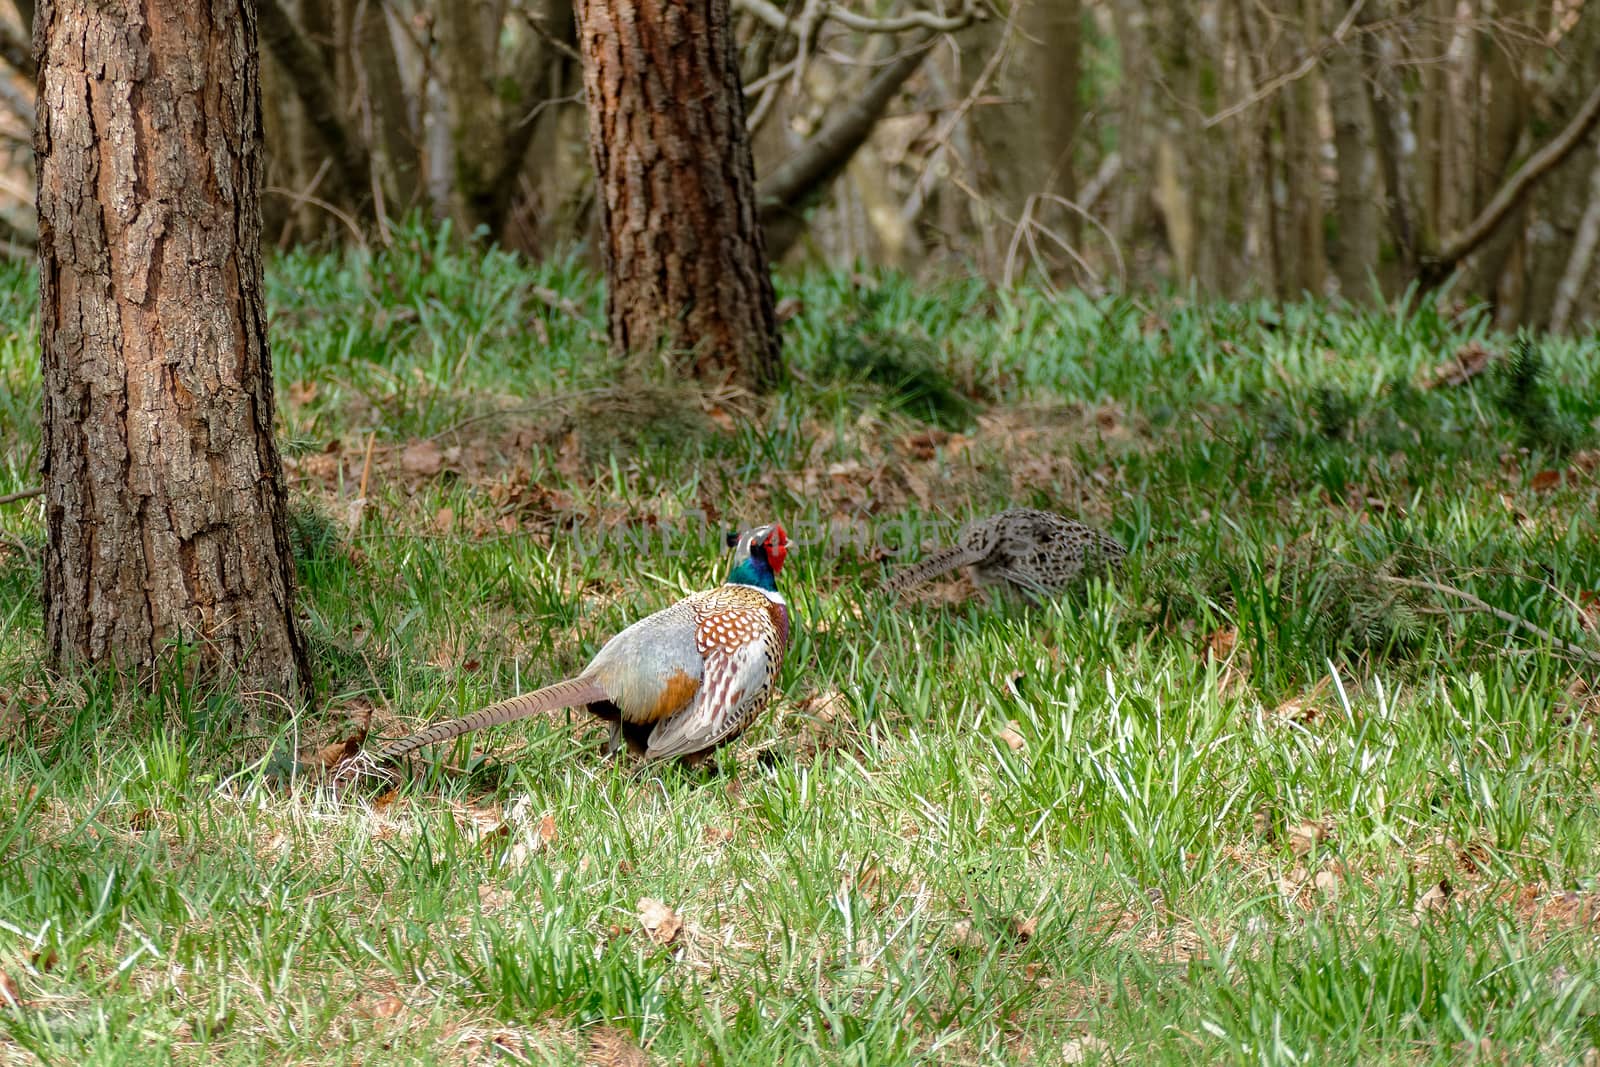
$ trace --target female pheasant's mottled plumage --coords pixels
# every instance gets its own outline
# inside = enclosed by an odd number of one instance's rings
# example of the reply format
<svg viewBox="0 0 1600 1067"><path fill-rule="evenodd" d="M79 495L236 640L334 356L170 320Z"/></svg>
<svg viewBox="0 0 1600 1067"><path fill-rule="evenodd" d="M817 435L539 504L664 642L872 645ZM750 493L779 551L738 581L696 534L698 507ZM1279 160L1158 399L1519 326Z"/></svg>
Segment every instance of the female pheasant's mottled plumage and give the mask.
<svg viewBox="0 0 1600 1067"><path fill-rule="evenodd" d="M768 704L789 638L789 612L775 581L787 551L787 536L779 523L740 534L732 570L725 584L690 596L629 626L609 640L579 676L502 702L465 717L440 724L389 745L381 755L396 760L421 747L534 714L581 705L612 724L608 755L626 743L630 751L649 759L683 758L693 762L738 736Z"/></svg>
<svg viewBox="0 0 1600 1067"><path fill-rule="evenodd" d="M1108 534L1051 512L1016 507L966 524L957 535L957 544L893 574L882 583L886 591L896 595L954 569L965 566L980 592L997 585L1013 587L1036 599L1059 593L1089 569L1117 567L1126 555L1126 547Z"/></svg>

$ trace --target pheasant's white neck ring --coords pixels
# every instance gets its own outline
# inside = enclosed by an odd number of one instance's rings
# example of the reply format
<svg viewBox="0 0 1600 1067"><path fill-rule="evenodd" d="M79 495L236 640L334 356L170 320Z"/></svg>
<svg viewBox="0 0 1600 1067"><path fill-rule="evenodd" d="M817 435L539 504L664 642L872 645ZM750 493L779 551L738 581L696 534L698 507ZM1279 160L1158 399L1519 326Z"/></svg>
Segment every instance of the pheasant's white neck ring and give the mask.
<svg viewBox="0 0 1600 1067"><path fill-rule="evenodd" d="M769 526L756 528L739 537L734 565L727 578L727 583L751 586L766 592L774 592L776 588L776 575L785 562L788 540L781 523L774 523Z"/></svg>

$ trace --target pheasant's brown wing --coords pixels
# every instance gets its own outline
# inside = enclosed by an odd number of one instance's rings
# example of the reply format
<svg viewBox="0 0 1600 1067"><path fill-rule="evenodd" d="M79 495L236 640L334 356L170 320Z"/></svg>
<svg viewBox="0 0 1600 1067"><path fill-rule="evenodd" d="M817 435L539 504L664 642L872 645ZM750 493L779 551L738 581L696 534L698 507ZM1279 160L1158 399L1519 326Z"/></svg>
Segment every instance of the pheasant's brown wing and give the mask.
<svg viewBox="0 0 1600 1067"><path fill-rule="evenodd" d="M773 612L761 594L750 591L751 603L723 606L701 618L700 637L704 666L702 682L693 702L680 713L659 723L649 737L647 756L654 760L686 755L713 748L741 732L768 703L784 651L784 636L775 624Z"/></svg>

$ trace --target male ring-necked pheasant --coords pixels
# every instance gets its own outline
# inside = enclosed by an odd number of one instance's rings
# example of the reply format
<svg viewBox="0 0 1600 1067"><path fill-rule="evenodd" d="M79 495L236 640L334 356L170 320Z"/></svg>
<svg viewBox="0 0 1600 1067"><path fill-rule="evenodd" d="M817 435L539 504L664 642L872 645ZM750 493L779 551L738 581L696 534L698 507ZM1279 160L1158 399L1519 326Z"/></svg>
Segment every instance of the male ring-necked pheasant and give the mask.
<svg viewBox="0 0 1600 1067"><path fill-rule="evenodd" d="M714 749L736 738L768 704L788 641L790 626L786 602L774 582L784 563L788 542L782 524L774 523L728 537L736 550L732 569L722 586L696 593L625 628L607 642L578 676L498 703L470 715L431 727L386 746L382 759L399 759L419 748L481 729L548 711L581 706L612 725L604 753L613 754L625 743L631 753L653 760L681 757L688 764L698 763Z"/></svg>
<svg viewBox="0 0 1600 1067"><path fill-rule="evenodd" d="M1056 594L1075 581L1088 567L1116 567L1126 555L1126 548L1112 536L1054 513L1017 507L966 524L959 533L956 544L887 577L882 584L885 590L896 595L958 567L966 566L974 583L985 596L992 586L1012 586L1035 600Z"/></svg>

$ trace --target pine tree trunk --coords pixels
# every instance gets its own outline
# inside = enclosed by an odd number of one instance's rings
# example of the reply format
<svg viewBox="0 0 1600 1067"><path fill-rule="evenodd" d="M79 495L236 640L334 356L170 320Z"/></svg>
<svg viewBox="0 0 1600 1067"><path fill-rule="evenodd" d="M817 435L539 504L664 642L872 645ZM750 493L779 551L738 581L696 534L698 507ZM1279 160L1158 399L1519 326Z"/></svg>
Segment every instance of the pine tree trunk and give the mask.
<svg viewBox="0 0 1600 1067"><path fill-rule="evenodd" d="M592 153L599 193L607 283L607 313L611 346L618 352L649 351L662 342L681 352L678 365L698 378L762 385L776 377L780 359L772 286L757 211L753 166L727 0L578 0L577 9Z"/></svg>
<svg viewBox="0 0 1600 1067"><path fill-rule="evenodd" d="M261 282L260 229L261 118L254 0L43 0L35 28L42 56L36 137L47 535L44 582L47 647L54 663L116 664L147 674L175 640L192 643L201 663L229 682L295 699L310 695L308 661L293 612L294 578L273 422L274 403Z"/></svg>

